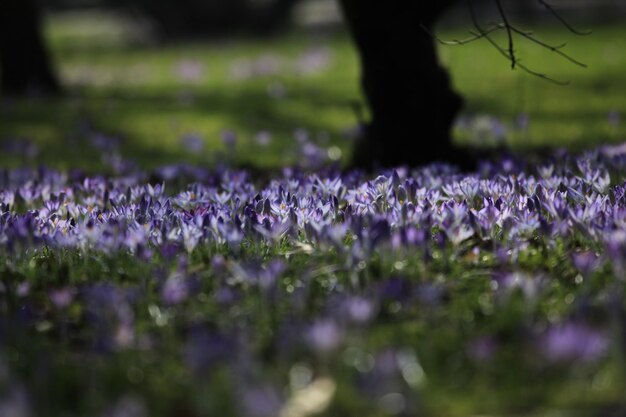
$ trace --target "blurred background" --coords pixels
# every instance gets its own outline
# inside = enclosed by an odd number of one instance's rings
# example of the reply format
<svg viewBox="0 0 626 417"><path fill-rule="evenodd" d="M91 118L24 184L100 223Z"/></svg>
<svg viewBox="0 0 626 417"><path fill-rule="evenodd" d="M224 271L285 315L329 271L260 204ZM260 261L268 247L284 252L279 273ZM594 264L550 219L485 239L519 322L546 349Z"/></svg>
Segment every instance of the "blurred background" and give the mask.
<svg viewBox="0 0 626 417"><path fill-rule="evenodd" d="M344 26L338 4L333 0L49 0L40 4L41 28L50 66L60 88L57 95L36 86L17 96L0 92L0 163L3 167L44 164L56 167L121 172L128 163L146 167L183 162L213 166L224 162L270 168L306 161L312 165L348 159L359 124L369 116L360 91L357 53ZM441 61L451 70L454 85L466 99L466 107L454 130L457 142L488 146L502 144L522 150L546 146L578 149L626 140L626 0L555 0L551 2L577 29L594 31L590 36L576 36L535 1L511 0L505 3L513 19L550 43L567 43L564 52L589 65L585 70L551 52L519 39L515 47L526 66L571 84L559 86L515 70L486 42L440 47ZM470 36L471 21L461 1L438 25L437 35L446 40ZM475 1L481 21L488 23L497 19L492 1ZM4 22L16 23L4 10ZM415 126L416 140L420 140L419 126Z"/></svg>

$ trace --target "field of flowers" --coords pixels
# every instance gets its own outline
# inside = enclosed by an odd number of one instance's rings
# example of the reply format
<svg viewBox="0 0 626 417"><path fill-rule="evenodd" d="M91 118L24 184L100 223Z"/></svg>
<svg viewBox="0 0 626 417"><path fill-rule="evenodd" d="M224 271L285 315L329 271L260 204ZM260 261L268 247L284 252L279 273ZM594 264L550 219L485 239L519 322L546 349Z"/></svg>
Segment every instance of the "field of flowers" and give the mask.
<svg viewBox="0 0 626 417"><path fill-rule="evenodd" d="M342 33L294 33L268 40L235 39L160 45L135 33L113 16L89 13L51 16L47 30L51 51L67 94L61 98L0 99L0 417L350 417L417 416L622 417L626 409L626 146L607 146L583 153L557 151L541 157L505 157L483 164L471 174L443 165L365 173L332 167L348 159L364 110L358 84L358 60L348 36ZM510 71L488 43L465 48L442 48L441 57L468 103L454 131L463 144L521 149L545 146L587 149L597 143L618 143L626 137L625 26L618 24L594 28L594 35L570 41L561 27L543 27L541 33L556 42L570 42L567 51L589 63L587 71L537 54L537 49L519 43L520 52L552 77L573 82L567 89ZM465 28L444 30L443 38L464 37Z"/></svg>
<svg viewBox="0 0 626 417"><path fill-rule="evenodd" d="M532 162L513 158L483 163L477 173L463 174L446 165L385 171L375 175L324 168L312 171L295 168L257 178L248 172L174 165L145 172L128 167L116 175L98 176L39 168L0 171L0 416L198 416L303 417L313 415L339 416L592 415L624 415L626 316L626 149L606 146L577 156L558 151L550 158Z"/></svg>

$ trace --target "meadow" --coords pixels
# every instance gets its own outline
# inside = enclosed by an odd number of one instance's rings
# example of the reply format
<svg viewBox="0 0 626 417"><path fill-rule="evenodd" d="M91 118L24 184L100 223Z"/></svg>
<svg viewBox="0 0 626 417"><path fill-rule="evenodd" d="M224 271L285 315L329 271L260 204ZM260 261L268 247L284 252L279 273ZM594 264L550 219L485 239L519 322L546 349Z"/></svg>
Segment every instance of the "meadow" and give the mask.
<svg viewBox="0 0 626 417"><path fill-rule="evenodd" d="M347 162L352 144L346 137L368 115L359 90L357 55L346 34L337 30L326 33L297 32L265 40L237 38L220 41L159 44L139 30L115 16L84 13L53 16L48 26L48 37L59 72L67 90L65 98L4 102L0 116L0 136L5 140L31 140L39 151L31 162L68 168L103 169L100 157L88 144L90 135L101 134L117 137L123 154L146 168L183 159L193 164L214 165L217 151L227 150L221 137L224 130L236 133L235 163L271 168L294 163L295 131L305 129L328 147L336 145ZM620 24L591 26L593 36L577 37L557 26L536 26L540 38L556 43L567 43L566 52L590 66L582 69L542 49L520 42L518 48L525 65L571 84L566 87L554 85L518 71L511 71L505 60L487 43L441 48L443 63L451 69L454 83L468 102L457 132L458 141L479 143L505 139L507 146L520 150L548 145L580 150L597 143L616 143L626 136L625 124L619 122L626 105L626 82L622 73L626 65L625 29ZM181 144L188 135L199 137L203 149L189 152ZM439 31L443 39L466 38L465 27ZM0 158L4 166L16 166L27 162L14 157L8 150ZM420 141L418 125L415 138Z"/></svg>
<svg viewBox="0 0 626 417"><path fill-rule="evenodd" d="M441 50L468 105L456 128L459 143L506 144L520 153L484 162L470 174L444 164L367 173L340 169L350 152L361 111L356 56L344 33L293 33L265 42L244 39L160 46L108 15L52 18L47 31L67 91L64 97L3 100L0 115L0 333L0 416L35 416L239 416L262 417L351 416L621 416L626 414L626 291L626 156L623 114L626 104L624 27L597 27L593 36L573 39L569 51L591 65L585 71L529 48L527 61L548 68L551 76L572 82L565 88L508 69L496 52L481 44ZM570 36L547 26L545 36L554 39ZM536 147L552 147L540 157L528 157ZM454 30L440 36L459 37Z"/></svg>

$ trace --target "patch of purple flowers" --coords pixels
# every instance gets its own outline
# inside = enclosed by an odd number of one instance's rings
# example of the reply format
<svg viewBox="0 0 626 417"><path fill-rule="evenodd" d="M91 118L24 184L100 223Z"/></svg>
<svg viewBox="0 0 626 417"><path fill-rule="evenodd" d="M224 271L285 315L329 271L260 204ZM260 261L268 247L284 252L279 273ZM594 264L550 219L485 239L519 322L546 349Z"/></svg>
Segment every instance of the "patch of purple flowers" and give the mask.
<svg viewBox="0 0 626 417"><path fill-rule="evenodd" d="M469 359L477 369L507 356L512 343L521 351L539 352L538 359L546 363L600 363L617 339L607 325L589 326L586 322L623 324L624 306L620 298L626 267L626 155L617 149L562 156L558 162L534 166L511 159L482 166L478 172L465 175L446 165L384 171L375 176L324 168L315 173L292 168L263 182L253 180L247 172L174 165L146 173L128 169L116 176L79 177L47 169L0 171L0 283L0 312L11 312L10 320L0 320L0 335L22 331L87 354L113 355L135 350L145 354L147 363L163 356L180 362L180 379L192 381L222 377L238 385L228 392L239 397L233 408L252 416L280 415L299 398L281 378L293 369L311 369L307 382L319 379L355 386L347 389L389 411L414 410L416 390L426 383L431 368L458 371ZM304 131L297 136L312 167L322 164L323 150L311 144ZM111 416L127 408L141 414L150 402L109 402ZM130 382L142 380L141 358L123 371ZM238 140L233 132L223 132L224 144L232 150ZM300 395L316 391L303 383ZM103 149L109 146L107 138L98 138ZM189 146L199 146L199 139L191 137ZM566 324L542 327L544 322Z"/></svg>

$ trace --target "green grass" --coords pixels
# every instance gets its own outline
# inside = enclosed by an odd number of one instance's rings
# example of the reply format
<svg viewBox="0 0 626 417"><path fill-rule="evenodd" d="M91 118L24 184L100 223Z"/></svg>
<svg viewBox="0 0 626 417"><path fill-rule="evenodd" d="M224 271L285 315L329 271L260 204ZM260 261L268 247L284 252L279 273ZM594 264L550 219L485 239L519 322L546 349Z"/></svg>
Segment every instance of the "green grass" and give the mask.
<svg viewBox="0 0 626 417"><path fill-rule="evenodd" d="M86 129L119 136L122 140L122 152L146 167L182 160L205 164L214 164L224 150L220 137L221 130L230 129L238 133L237 162L272 168L292 161L293 130L303 128L315 134L324 134L348 156L351 145L340 134L357 122L353 103L362 101L358 85L358 65L355 51L347 34L317 35L294 33L268 40L241 39L164 45L158 46L142 37L141 31L109 15L89 14L51 16L46 32L58 70L66 87L66 96L62 99L5 101L0 111L0 139L26 138L39 144L40 154L30 162L69 168L98 169L102 167L98 153L85 144ZM572 82L569 86L561 87L509 68L508 64L489 44L481 42L461 47L441 47L442 60L451 70L455 85L467 99L466 113L472 115L492 115L511 125L521 112L530 115L530 125L526 131L511 129L507 138L509 145L516 148L548 145L578 148L626 139L626 122L616 127L607 122L609 112L626 110L626 27L596 27L592 36L576 37L560 27L540 27L540 34L547 40L568 42L567 52L589 64L589 69L579 68L539 48L519 42L518 49L527 66L547 72L551 77ZM279 74L244 80L233 79L230 69L242 60L252 60L272 55L284 64ZM299 75L291 68L302 53L319 46L331 48L332 64L322 72L312 75ZM204 76L196 83L186 83L176 78L176 66L185 59L198 62L205 66ZM207 145L202 153L188 154L180 145L180 137L191 132L201 134ZM253 137L261 130L271 131L273 139L268 147L257 146ZM24 159L4 154L0 159L2 166L23 165ZM283 86L287 94L279 99L269 96L268 87L277 84ZM441 37L450 39L462 31L442 30ZM460 141L466 140L467 132L456 132Z"/></svg>
<svg viewBox="0 0 626 417"><path fill-rule="evenodd" d="M498 52L487 43L478 43L464 46L442 47L442 59L451 69L456 84L467 98L467 110L471 112L491 114L510 122L520 113L527 113L530 117L529 131L522 135L518 134L511 137L511 145L520 147L549 145L579 148L591 146L598 143L613 142L626 139L625 125L614 127L608 121L608 114L614 110L623 113L626 109L626 80L623 76L626 65L626 33L624 27L611 26L607 27L593 27L593 35L578 37L559 27L538 28L538 36L555 44L567 42L565 52L587 64L589 68L580 68L550 52L528 43L518 42L516 48L525 65L558 80L570 82L567 86L556 85L519 71L511 71L508 64Z"/></svg>

